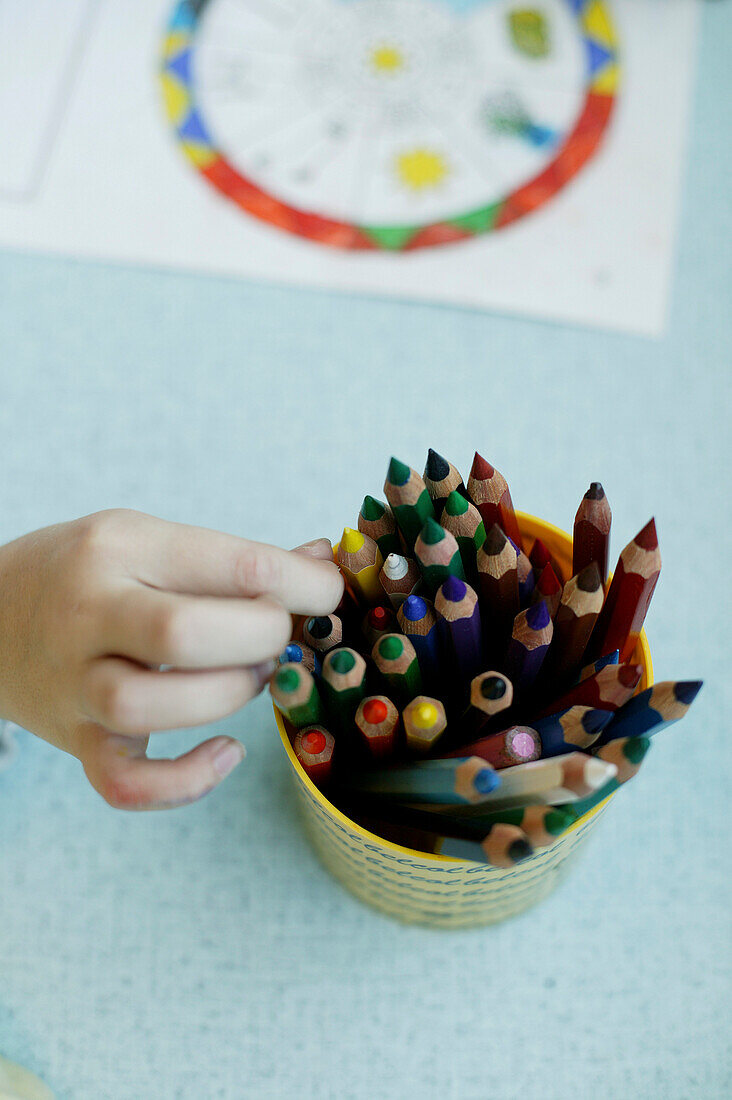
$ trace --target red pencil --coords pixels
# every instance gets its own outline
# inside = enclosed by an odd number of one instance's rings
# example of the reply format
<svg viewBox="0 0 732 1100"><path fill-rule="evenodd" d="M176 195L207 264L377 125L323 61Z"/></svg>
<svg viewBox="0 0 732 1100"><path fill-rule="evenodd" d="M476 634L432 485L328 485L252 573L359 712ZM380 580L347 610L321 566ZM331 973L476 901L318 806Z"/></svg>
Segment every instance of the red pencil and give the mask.
<svg viewBox="0 0 732 1100"><path fill-rule="evenodd" d="M495 522L521 548L522 541L508 485L502 474L476 452L468 484L468 495L480 512L487 533Z"/></svg>
<svg viewBox="0 0 732 1100"><path fill-rule="evenodd" d="M396 747L396 741L400 723L398 709L387 696L368 696L361 701L355 715L355 724L361 735L361 740L374 760L381 760L392 755Z"/></svg>
<svg viewBox="0 0 732 1100"><path fill-rule="evenodd" d="M550 615L554 618L560 602L562 593L562 586L551 564L547 563L539 575L531 599L532 604L542 600L546 602Z"/></svg>
<svg viewBox="0 0 732 1100"><path fill-rule="evenodd" d="M655 523L653 518L622 551L603 607L591 636L585 660L589 661L610 653L616 649L620 649L620 663L625 663L631 656L642 628L661 568L661 560Z"/></svg>
<svg viewBox="0 0 732 1100"><path fill-rule="evenodd" d="M321 725L312 725L297 731L292 743L296 757L311 780L319 786L323 785L329 779L331 771L335 745L335 740L332 734Z"/></svg>
<svg viewBox="0 0 732 1100"><path fill-rule="evenodd" d="M577 574L594 561L597 562L603 585L607 577L609 544L612 514L602 486L599 482L593 482L583 497L575 517L573 536L573 576Z"/></svg>

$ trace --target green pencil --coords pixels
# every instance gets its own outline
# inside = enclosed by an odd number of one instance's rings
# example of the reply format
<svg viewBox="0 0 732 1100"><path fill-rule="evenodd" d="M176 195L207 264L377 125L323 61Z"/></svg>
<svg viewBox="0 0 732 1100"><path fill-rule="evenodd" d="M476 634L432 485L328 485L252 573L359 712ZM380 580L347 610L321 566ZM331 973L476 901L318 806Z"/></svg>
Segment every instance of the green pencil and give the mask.
<svg viewBox="0 0 732 1100"><path fill-rule="evenodd" d="M424 481L417 472L395 458L392 457L384 486L384 491L391 506L395 520L404 537L410 552L427 518L435 519L434 506Z"/></svg>
<svg viewBox="0 0 732 1100"><path fill-rule="evenodd" d="M406 636L396 633L387 633L377 640L373 647L371 656L379 671L384 677L391 688L390 695L394 695L404 702L408 702L422 691L422 679L416 651L410 640Z"/></svg>
<svg viewBox="0 0 732 1100"><path fill-rule="evenodd" d="M358 530L375 540L384 559L391 553L401 553L401 548L393 514L386 504L367 494L362 504L357 523Z"/></svg>
<svg viewBox="0 0 732 1100"><path fill-rule="evenodd" d="M294 726L300 728L321 723L324 717L321 700L313 676L303 664L290 662L281 665L270 683L271 694L279 709Z"/></svg>
<svg viewBox="0 0 732 1100"><path fill-rule="evenodd" d="M464 581L465 577L461 555L455 537L433 519L427 519L415 543L414 550L415 557L419 565L426 588L433 597L444 582L451 575Z"/></svg>
<svg viewBox="0 0 732 1100"><path fill-rule="evenodd" d="M483 521L477 508L458 491L453 491L447 498L440 519L442 526L455 537L461 556L466 577L475 588L478 581L478 574L476 561L477 553L482 547L485 541L486 534Z"/></svg>
<svg viewBox="0 0 732 1100"><path fill-rule="evenodd" d="M342 731L350 732L354 725L354 716L359 704L366 693L366 677L367 667L364 658L353 649L342 647L330 651L324 658L321 675L325 703L330 713Z"/></svg>

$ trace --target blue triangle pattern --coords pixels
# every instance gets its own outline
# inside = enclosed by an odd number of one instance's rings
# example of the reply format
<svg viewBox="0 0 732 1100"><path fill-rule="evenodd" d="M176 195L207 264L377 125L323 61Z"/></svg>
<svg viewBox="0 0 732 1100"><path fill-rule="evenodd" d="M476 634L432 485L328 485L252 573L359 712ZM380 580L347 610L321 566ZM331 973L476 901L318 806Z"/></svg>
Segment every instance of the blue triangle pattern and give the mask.
<svg viewBox="0 0 732 1100"><path fill-rule="evenodd" d="M180 80L184 84L189 88L191 84L191 50L189 48L169 59L166 64L166 69L176 75Z"/></svg>
<svg viewBox="0 0 732 1100"><path fill-rule="evenodd" d="M194 109L189 114L182 124L179 127L177 132L182 139L200 142L210 145L211 141L210 137L204 126L203 122L198 112Z"/></svg>
<svg viewBox="0 0 732 1100"><path fill-rule="evenodd" d="M588 53L589 71L590 75L594 75L599 69L603 68L606 64L614 59L614 54L602 46L592 39L586 37L585 41Z"/></svg>

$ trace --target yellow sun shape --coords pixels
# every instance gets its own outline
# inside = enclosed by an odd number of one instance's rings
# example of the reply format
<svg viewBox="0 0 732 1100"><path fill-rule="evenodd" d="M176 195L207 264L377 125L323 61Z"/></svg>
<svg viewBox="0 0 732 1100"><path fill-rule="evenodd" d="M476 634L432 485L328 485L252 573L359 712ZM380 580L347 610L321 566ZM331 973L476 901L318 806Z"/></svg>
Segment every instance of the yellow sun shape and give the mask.
<svg viewBox="0 0 732 1100"><path fill-rule="evenodd" d="M396 158L396 172L403 185L414 191L419 191L440 185L449 173L449 167L444 157L439 153L429 149L417 148L400 154Z"/></svg>
<svg viewBox="0 0 732 1100"><path fill-rule="evenodd" d="M381 44L371 50L370 57L371 67L378 73L393 73L404 67L405 61L403 54L397 47L386 44Z"/></svg>

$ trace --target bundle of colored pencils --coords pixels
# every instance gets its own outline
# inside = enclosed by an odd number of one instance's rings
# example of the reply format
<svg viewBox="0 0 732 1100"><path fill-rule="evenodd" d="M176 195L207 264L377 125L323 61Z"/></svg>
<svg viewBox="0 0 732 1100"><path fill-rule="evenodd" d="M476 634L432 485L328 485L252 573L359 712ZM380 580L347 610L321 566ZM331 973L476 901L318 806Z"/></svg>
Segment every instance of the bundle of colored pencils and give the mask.
<svg viewBox="0 0 732 1100"><path fill-rule="evenodd" d="M295 754L306 772L344 812L379 834L423 849L508 868L546 847L637 772L654 734L684 716L701 686L701 681L666 681L638 693L642 672L633 655L662 566L653 518L621 552L612 580L607 574L611 513L602 485L593 482L581 502L574 521L571 577L540 539L527 540L518 523L506 479L476 452L467 487L455 466L430 449L424 476L392 457L384 487L387 503L366 495L354 529L346 528L334 553L347 585L336 614L302 621L271 682L272 697L288 723Z"/></svg>

